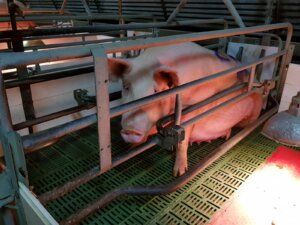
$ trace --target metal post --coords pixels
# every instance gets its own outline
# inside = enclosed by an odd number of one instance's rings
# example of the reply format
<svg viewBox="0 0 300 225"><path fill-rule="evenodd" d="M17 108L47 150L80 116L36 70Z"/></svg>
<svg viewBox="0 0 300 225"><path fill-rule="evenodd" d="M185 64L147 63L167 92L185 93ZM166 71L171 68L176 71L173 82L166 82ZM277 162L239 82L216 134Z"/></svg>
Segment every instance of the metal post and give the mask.
<svg viewBox="0 0 300 225"><path fill-rule="evenodd" d="M21 97L22 99L25 117L27 119L34 119L35 117L34 109L30 85L24 85L20 86ZM8 7L11 21L12 31L13 32L17 32L17 26L15 14L15 9L14 4L12 0L8 0ZM12 40L13 50L16 52L24 52L23 39L22 37L17 35L13 35L11 39ZM18 67L17 68L18 78L21 79L28 78L28 74L26 66L20 66ZM33 131L32 127L29 127L29 132L32 133Z"/></svg>
<svg viewBox="0 0 300 225"><path fill-rule="evenodd" d="M65 11L65 7L66 7L68 0L63 0L63 2L59 11L59 14L63 15Z"/></svg>
<svg viewBox="0 0 300 225"><path fill-rule="evenodd" d="M187 0L181 0L180 2L169 17L166 22L169 24L169 23L173 22L173 21L176 17L178 13L179 13L182 8L184 8L187 2Z"/></svg>
<svg viewBox="0 0 300 225"><path fill-rule="evenodd" d="M92 14L88 5L87 0L81 0L84 8L88 16L92 16Z"/></svg>
<svg viewBox="0 0 300 225"><path fill-rule="evenodd" d="M106 52L102 46L98 48L92 49L92 53L94 61L95 74L96 86L96 99L97 103L96 106L97 110L98 132L98 137L100 153L100 166L102 173L108 170L112 167L111 146L110 120L109 92L108 62Z"/></svg>
<svg viewBox="0 0 300 225"><path fill-rule="evenodd" d="M256 72L256 65L253 65L251 68L251 72L249 78L247 91L249 92L252 88Z"/></svg>
<svg viewBox="0 0 300 225"><path fill-rule="evenodd" d="M232 16L237 24L240 28L244 28L246 27L239 14L231 1L232 0L223 0L224 3Z"/></svg>

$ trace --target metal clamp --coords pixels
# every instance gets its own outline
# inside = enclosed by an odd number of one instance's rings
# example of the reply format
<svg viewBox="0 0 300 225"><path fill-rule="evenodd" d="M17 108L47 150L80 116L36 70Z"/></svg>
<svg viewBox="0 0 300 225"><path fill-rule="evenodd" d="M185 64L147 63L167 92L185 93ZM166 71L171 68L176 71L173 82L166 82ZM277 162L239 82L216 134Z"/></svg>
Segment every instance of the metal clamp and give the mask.
<svg viewBox="0 0 300 225"><path fill-rule="evenodd" d="M175 125L171 127L164 128L161 130L159 130L159 140L160 138L158 145L163 148L171 150L173 146L177 145L184 140L185 136L185 130L182 126L178 125Z"/></svg>
<svg viewBox="0 0 300 225"><path fill-rule="evenodd" d="M95 96L88 96L88 91L85 89L77 89L73 91L73 95L75 100L77 101L78 105L82 105L89 104L95 105L96 100Z"/></svg>

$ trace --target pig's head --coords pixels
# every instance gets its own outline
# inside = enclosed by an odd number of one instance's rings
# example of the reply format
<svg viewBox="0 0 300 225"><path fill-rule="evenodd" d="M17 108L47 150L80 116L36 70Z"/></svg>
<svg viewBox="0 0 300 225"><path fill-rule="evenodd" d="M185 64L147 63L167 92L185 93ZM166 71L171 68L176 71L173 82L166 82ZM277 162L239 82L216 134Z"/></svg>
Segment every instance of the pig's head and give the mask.
<svg viewBox="0 0 300 225"><path fill-rule="evenodd" d="M167 67L162 65L158 62L150 63L145 64L135 60L131 60L109 59L110 81L116 81L121 79L123 84L122 93L122 102L125 103L169 89L178 85L178 77L176 72ZM138 143L144 141L155 128L155 123L162 117L170 113L173 106L171 96L142 107L133 111L122 114L122 126L121 135L126 142L133 143Z"/></svg>

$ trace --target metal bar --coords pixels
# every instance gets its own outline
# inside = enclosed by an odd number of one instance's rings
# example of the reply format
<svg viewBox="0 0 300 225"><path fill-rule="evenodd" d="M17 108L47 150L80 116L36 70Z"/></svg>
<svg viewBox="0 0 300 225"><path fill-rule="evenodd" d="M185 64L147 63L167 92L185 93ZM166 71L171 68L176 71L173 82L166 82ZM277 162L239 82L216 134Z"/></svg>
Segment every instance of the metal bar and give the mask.
<svg viewBox="0 0 300 225"><path fill-rule="evenodd" d="M92 14L88 5L87 1L85 0L81 0L84 8L88 16L92 16Z"/></svg>
<svg viewBox="0 0 300 225"><path fill-rule="evenodd" d="M67 5L68 0L63 0L63 2L59 11L59 14L63 15L64 13L64 11Z"/></svg>
<svg viewBox="0 0 300 225"><path fill-rule="evenodd" d="M180 94L176 94L175 112L175 125L180 125L181 121L182 107L181 95Z"/></svg>
<svg viewBox="0 0 300 225"><path fill-rule="evenodd" d="M211 20L199 20L181 21L175 22L168 24L166 22L146 23L121 24L109 24L101 25L103 24L92 26L71 27L61 28L38 29L26 30L20 30L16 33L9 31L2 31L0 34L0 38L7 38L13 35L24 36L39 36L46 35L44 36L61 34L80 33L87 32L92 33L109 31L130 30L150 28L157 27L172 27L189 25L205 23L204 24L214 23L215 20L218 24L221 19L213 19Z"/></svg>
<svg viewBox="0 0 300 225"><path fill-rule="evenodd" d="M23 21L38 21L57 20L101 20L105 19L110 20L114 19L118 20L120 16L116 15L95 15L89 16L80 14L74 15L59 15L61 16L55 15L56 16L41 14L43 15L25 15L24 17L16 16L16 18L18 22ZM127 19L142 18L148 17L150 18L154 17L152 16L154 15L142 13L144 14L127 15L123 15L123 18ZM0 22L9 22L10 20L6 17L0 17Z"/></svg>
<svg viewBox="0 0 300 225"><path fill-rule="evenodd" d="M94 105L80 105L82 106L77 106L64 110L60 111L50 114L36 118L32 120L26 121L16 124L13 125L13 129L15 130L19 130L32 126L49 121L60 117L68 115L85 110L90 109L94 107Z"/></svg>
<svg viewBox="0 0 300 225"><path fill-rule="evenodd" d="M85 73L93 73L94 71L92 64L88 63L84 65L80 65L80 67L74 66L63 68L63 70L59 71L56 69L54 70L44 71L40 73L30 77L24 80L18 80L8 81L4 83L5 88L7 88L7 89L16 87L27 84L27 85L42 82L58 79L84 74Z"/></svg>
<svg viewBox="0 0 300 225"><path fill-rule="evenodd" d="M231 1L232 0L223 0L223 1L227 8L230 13L239 27L241 28L245 28L246 27L239 14Z"/></svg>
<svg viewBox="0 0 300 225"><path fill-rule="evenodd" d="M22 37L17 35L18 30L17 29L17 25L15 15L15 6L12 0L8 0L7 4L8 4L9 13L11 21L12 31L10 31L14 34L11 39L13 48L13 51L18 52L23 52L24 50ZM32 97L31 89L29 85L22 85L20 88L21 96L25 117L27 119L33 119L35 118L35 114ZM20 79L28 78L28 74L26 66L21 65L17 67L17 72L19 80ZM32 127L29 127L29 132L31 133L33 132Z"/></svg>
<svg viewBox="0 0 300 225"><path fill-rule="evenodd" d="M165 37L151 38L141 40L127 41L126 43L122 42L109 43L105 45L106 53L113 53L123 51L143 49L143 48L158 47L164 45L169 45L189 42L196 41L200 41L217 38L224 37L228 37L236 35L249 34L249 33L258 32L269 31L277 29L288 29L288 37L286 42L286 46L290 46L290 38L292 34L292 25L289 23L278 23L280 24L265 25L243 28L237 28L225 30L212 31L186 34L169 36ZM65 48L58 49L53 49L46 51L31 52L21 53L0 53L1 60L0 63L0 68L3 69L13 68L17 65L27 65L33 63L40 63L61 60L71 59L90 56L91 54L90 50L98 45L89 45L91 46L76 47L68 48L67 52Z"/></svg>
<svg viewBox="0 0 300 225"><path fill-rule="evenodd" d="M39 149L46 146L56 140L71 132L74 132L89 126L97 121L96 116L97 115L90 115L61 125L42 131L35 133L23 136L22 137L22 141L25 154Z"/></svg>
<svg viewBox="0 0 300 225"><path fill-rule="evenodd" d="M0 136L1 138L2 134L7 133L13 130L12 125L11 113L10 115L8 104L6 91L4 85L3 76L1 70L0 72L0 116L1 114L0 121Z"/></svg>
<svg viewBox="0 0 300 225"><path fill-rule="evenodd" d="M287 52L285 51L281 51L281 52L264 57L265 58L258 59L250 63L246 63L224 71L214 74L210 76L199 79L176 87L153 95L149 96L130 102L112 108L110 112L111 118L115 117L124 113L145 105L150 104L159 99L162 99L167 97L171 95L177 94L182 92L189 88L197 86L204 83L220 77L225 76L229 74L233 74L246 69L250 67L261 63L265 61L271 60L283 55Z"/></svg>
<svg viewBox="0 0 300 225"><path fill-rule="evenodd" d="M239 84L224 90L210 97L205 100L195 104L187 107L183 109L182 114L183 115L185 115L195 110L205 106L211 103L212 102L217 100L227 95L243 88L246 87L246 84ZM164 125L172 121L174 117L174 113L169 115L162 118L156 123L158 128L162 128L163 126Z"/></svg>
<svg viewBox="0 0 300 225"><path fill-rule="evenodd" d="M179 4L177 6L173 11L169 17L168 18L166 22L169 24L170 23L175 19L177 15L180 11L183 7L184 8L187 2L187 0L181 0Z"/></svg>
<svg viewBox="0 0 300 225"><path fill-rule="evenodd" d="M194 124L200 120L204 118L210 114L219 110L220 109L224 108L224 107L237 102L238 101L250 95L255 91L253 90L239 95L232 98L231 99L224 102L218 105L213 108L206 111L205 112L198 115L182 123L181 126L185 128L190 126Z"/></svg>
<svg viewBox="0 0 300 225"><path fill-rule="evenodd" d="M150 196L157 195L165 195L173 192L181 188L201 172L226 153L241 140L253 131L257 127L261 124L272 115L277 112L278 108L279 107L275 107L270 110L264 114L257 120L253 123L249 125L229 140L215 149L214 151L209 154L190 169L182 176L176 179L170 183L165 185L159 186L136 186L124 188L117 188L106 194L100 198L89 204L85 208L78 211L59 224L63 225L71 225L78 224L82 220L99 209L105 206L116 199L122 196L135 195L146 195Z"/></svg>
<svg viewBox="0 0 300 225"><path fill-rule="evenodd" d="M165 20L167 21L168 17L167 16L167 12L166 5L164 0L160 0L160 2L163 14Z"/></svg>
<svg viewBox="0 0 300 225"><path fill-rule="evenodd" d="M202 78L179 86L168 90L127 103L120 106L116 106L110 110L110 117L112 118L134 109L154 102L160 99L165 98L171 95L175 94L179 94L187 89L226 75L236 73L242 70L246 69L251 66L256 65L264 61L273 59L282 55L285 54L285 51L281 51L281 52L274 54L268 56L264 58L255 60L254 62L238 66L234 68L221 72L215 74L208 77ZM91 115L52 128L30 135L23 136L23 144L25 152L30 152L39 149L56 139L60 138L68 133L84 128L89 126L97 121L96 115Z"/></svg>
<svg viewBox="0 0 300 225"><path fill-rule="evenodd" d="M97 166L76 178L66 183L59 187L54 188L53 190L45 193L39 196L38 198L41 203L45 205L49 202L62 196L83 184L95 178L103 173L102 171L101 173L99 166ZM112 168L113 168L134 157L137 155L142 153L148 149L154 146L159 142L158 138L154 137L152 138L146 142L132 149L127 153L117 156L112 160Z"/></svg>
<svg viewBox="0 0 300 225"><path fill-rule="evenodd" d="M96 96L97 119L98 123L98 139L99 147L100 167L102 172L108 171L112 167L111 144L110 122L109 101L109 82L108 61L106 53L104 47L100 47L92 50L92 56L93 54L95 72Z"/></svg>
<svg viewBox="0 0 300 225"><path fill-rule="evenodd" d="M256 65L255 65L251 67L251 72L249 77L248 86L247 90L250 91L252 88L254 80L256 73Z"/></svg>

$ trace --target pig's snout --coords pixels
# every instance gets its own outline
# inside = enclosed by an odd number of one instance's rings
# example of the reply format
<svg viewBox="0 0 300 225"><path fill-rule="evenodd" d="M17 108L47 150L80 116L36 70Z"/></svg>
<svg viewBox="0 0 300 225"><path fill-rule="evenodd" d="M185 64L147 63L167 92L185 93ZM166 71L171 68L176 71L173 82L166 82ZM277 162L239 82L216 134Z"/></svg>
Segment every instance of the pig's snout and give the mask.
<svg viewBox="0 0 300 225"><path fill-rule="evenodd" d="M142 141L144 137L144 133L143 135L141 132L134 130L127 129L123 129L122 131L121 129L121 135L125 142L132 143L138 143Z"/></svg>

